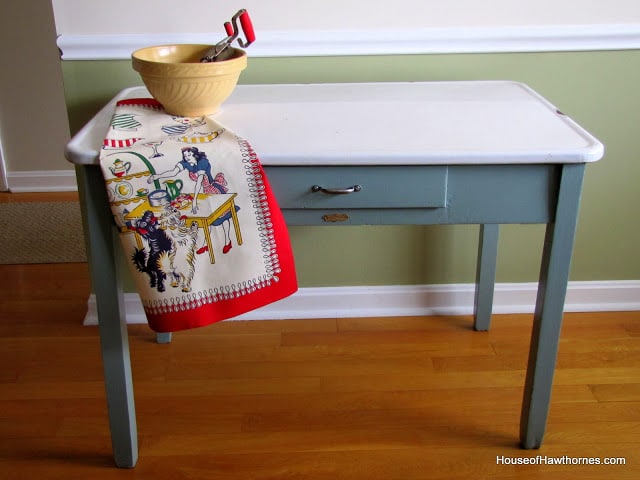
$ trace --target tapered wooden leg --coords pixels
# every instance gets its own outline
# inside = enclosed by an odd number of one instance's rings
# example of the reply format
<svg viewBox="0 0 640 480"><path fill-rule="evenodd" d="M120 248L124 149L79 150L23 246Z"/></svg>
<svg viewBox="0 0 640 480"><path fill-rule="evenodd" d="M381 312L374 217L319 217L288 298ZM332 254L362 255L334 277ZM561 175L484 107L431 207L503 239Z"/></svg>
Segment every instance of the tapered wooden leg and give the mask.
<svg viewBox="0 0 640 480"><path fill-rule="evenodd" d="M584 164L563 165L554 222L547 225L531 342L522 409L520 429L520 440L523 448L539 448L544 435L549 407L567 286L576 227L584 169Z"/></svg>
<svg viewBox="0 0 640 480"><path fill-rule="evenodd" d="M78 167L78 182L85 232L92 286L96 299L109 420L114 458L118 467L130 468L135 466L138 456L136 420L127 330L124 316L123 295L119 280L118 267L114 245L117 239L102 174L98 166Z"/></svg>
<svg viewBox="0 0 640 480"><path fill-rule="evenodd" d="M495 283L499 226L498 224L482 224L480 228L475 292L474 309L474 329L478 331L487 331L490 326L493 302Z"/></svg>

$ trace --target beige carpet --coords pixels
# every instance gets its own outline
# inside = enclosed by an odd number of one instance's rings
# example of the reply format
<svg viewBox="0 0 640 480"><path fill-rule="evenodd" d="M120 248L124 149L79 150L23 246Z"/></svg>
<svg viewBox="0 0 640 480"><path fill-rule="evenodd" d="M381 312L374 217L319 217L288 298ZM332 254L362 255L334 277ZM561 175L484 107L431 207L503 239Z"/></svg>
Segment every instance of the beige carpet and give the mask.
<svg viewBox="0 0 640 480"><path fill-rule="evenodd" d="M71 201L59 201L57 202L14 202L0 203L0 264L66 263L86 262L86 255L79 204Z"/></svg>

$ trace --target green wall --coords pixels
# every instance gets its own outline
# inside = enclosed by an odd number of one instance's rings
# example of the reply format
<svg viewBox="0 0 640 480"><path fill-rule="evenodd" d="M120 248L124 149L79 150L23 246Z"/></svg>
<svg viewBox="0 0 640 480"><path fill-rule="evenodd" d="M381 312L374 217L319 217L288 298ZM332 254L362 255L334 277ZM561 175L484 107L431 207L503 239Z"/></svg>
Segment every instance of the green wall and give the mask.
<svg viewBox="0 0 640 480"><path fill-rule="evenodd" d="M640 280L640 93L640 50L624 51L503 54L415 55L340 57L250 58L249 67L242 75L240 83L304 83L507 79L525 82L547 98L602 141L606 148L605 159L588 166L571 276L571 280ZM320 286L465 283L474 281L478 229L474 226L401 226L366 227L294 227L290 229L295 252L300 283L304 287ZM71 130L76 131L110 98L121 89L142 83L128 60L118 61L64 61L63 70ZM497 281L502 282L523 282L537 280L539 257L543 236L542 225L502 226Z"/></svg>

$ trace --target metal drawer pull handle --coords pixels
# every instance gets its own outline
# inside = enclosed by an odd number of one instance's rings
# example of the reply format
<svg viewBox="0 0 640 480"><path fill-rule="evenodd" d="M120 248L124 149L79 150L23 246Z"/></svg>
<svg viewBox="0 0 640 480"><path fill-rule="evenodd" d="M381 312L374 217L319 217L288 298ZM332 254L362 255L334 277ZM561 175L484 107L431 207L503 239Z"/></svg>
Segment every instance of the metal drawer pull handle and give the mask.
<svg viewBox="0 0 640 480"><path fill-rule="evenodd" d="M335 189L325 188L318 185L313 185L311 188L312 192L322 192L326 194L348 194L358 192L363 188L359 185L355 185L347 188L341 189Z"/></svg>

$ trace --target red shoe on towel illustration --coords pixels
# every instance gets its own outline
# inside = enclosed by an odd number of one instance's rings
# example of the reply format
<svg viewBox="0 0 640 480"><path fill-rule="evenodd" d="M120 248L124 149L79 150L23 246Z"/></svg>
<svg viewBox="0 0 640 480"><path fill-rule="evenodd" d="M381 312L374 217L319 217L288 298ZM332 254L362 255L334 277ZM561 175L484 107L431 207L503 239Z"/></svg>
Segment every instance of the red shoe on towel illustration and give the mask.
<svg viewBox="0 0 640 480"><path fill-rule="evenodd" d="M232 248L232 243L230 242L224 246L222 250L223 254L227 254ZM202 254L208 252L209 248L207 245L205 245L197 250L196 253L198 254Z"/></svg>

